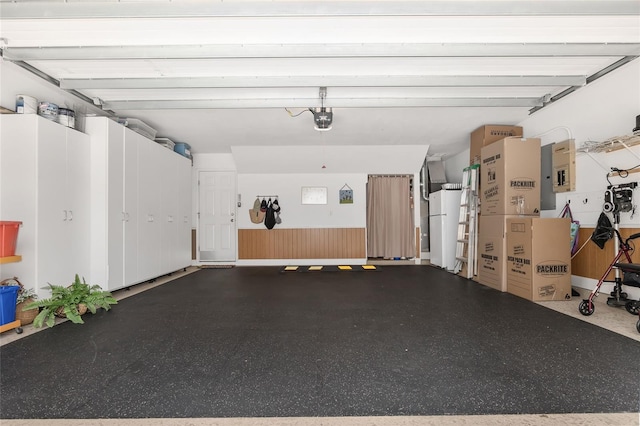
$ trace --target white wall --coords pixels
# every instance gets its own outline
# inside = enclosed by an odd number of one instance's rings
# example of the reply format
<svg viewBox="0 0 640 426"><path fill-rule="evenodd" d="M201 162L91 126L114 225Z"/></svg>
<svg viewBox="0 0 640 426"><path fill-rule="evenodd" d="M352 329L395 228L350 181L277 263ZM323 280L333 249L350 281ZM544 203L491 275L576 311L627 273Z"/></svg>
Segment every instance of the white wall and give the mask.
<svg viewBox="0 0 640 426"><path fill-rule="evenodd" d="M253 205L257 195L277 195L281 209L282 224L275 225L279 228L364 228L366 224L366 190L367 174L273 174L269 175L259 174L238 174L238 192L242 195L243 206L238 215L238 228L261 228L264 224L254 224L250 221L248 211ZM307 205L301 203L301 187L326 187L328 194L327 204L321 205ZM353 189L354 197L354 204L339 204L339 190L346 184Z"/></svg>
<svg viewBox="0 0 640 426"><path fill-rule="evenodd" d="M446 158L444 162L445 164L445 174L448 182L453 183L461 183L462 179L463 169L469 166L470 154L470 150L466 148L462 153Z"/></svg>
<svg viewBox="0 0 640 426"><path fill-rule="evenodd" d="M429 147L428 145L377 145L373 146L359 145L327 145L305 145L303 140L298 146L231 146L238 173L269 174L287 173L314 174L318 173L324 175L339 173L396 174L413 174L419 172Z"/></svg>
<svg viewBox="0 0 640 426"><path fill-rule="evenodd" d="M312 173L290 174L274 173L266 174L237 173L237 191L241 198L242 205L237 212L237 229L247 229L262 228L264 224L255 224L250 221L248 210L252 208L257 195L277 195L281 209L282 224L275 225L279 229L294 228L366 228L366 185L368 178L368 173ZM193 183L193 223L197 225L198 198L197 187L197 176L200 171L235 171L232 154L194 154ZM328 195L327 205L302 205L301 200L301 187L326 187ZM353 204L339 204L339 191L346 185L353 190L354 198ZM415 210L415 224L419 227L419 203ZM419 200L419 185L414 184L414 199ZM419 183L419 175L414 173L414 182ZM269 262L257 262L265 265Z"/></svg>
<svg viewBox="0 0 640 426"><path fill-rule="evenodd" d="M523 127L525 137L540 136L543 145L562 141L572 135L578 148L588 140L601 141L615 136L630 135L635 125L635 117L640 114L640 60L635 60L556 102L534 113L530 117L518 124ZM556 195L557 211L542 211L542 217L557 217L566 202L570 201L571 208L575 219L579 220L583 226L594 227L602 209L604 192L608 184L605 176L610 167L626 169L640 164L640 145L636 145L630 151L624 150L608 153L593 153L593 158L585 153L576 153L576 191ZM622 213L621 227L640 227L640 209L636 214ZM572 285L592 289L597 281L574 276ZM640 182L640 174L631 173L627 179L611 178L612 183ZM640 299L640 289L625 287L631 298ZM640 204L640 190L634 190L635 204ZM604 285L602 292L607 293L611 291L611 285Z"/></svg>
<svg viewBox="0 0 640 426"><path fill-rule="evenodd" d="M543 145L563 141L572 135L578 149L587 141L602 141L615 136L630 135L635 125L635 117L640 114L640 61L636 60L601 78L572 94L536 112L519 124L523 129L525 137L540 137ZM567 200L572 200L571 206L576 218L586 225L591 226L595 224L602 207L603 195L607 185L606 174L610 167L629 168L640 164L640 146L631 148L637 157L625 150L609 153L593 153L593 159L587 153L576 153L576 191L556 195L557 210L543 212L550 217L556 217ZM622 215L622 225L640 226L640 216ZM611 183L621 183L640 180L640 175L631 174L628 179L612 178Z"/></svg>
<svg viewBox="0 0 640 426"><path fill-rule="evenodd" d="M199 171L235 171L237 175L237 191L243 203L237 212L237 227L250 229L263 227L263 225L250 222L248 210L252 207L257 195L278 195L282 222L276 228L366 228L366 185L369 174L410 174L414 176L414 200L419 200L419 172L428 146L387 146L363 148L354 146L342 147L257 147L233 147L233 154L194 154L193 183L193 223L197 224L198 198L197 180ZM328 201L326 205L302 205L301 200L301 187L327 187ZM339 190L346 185L353 190L354 204L339 204ZM414 210L416 227L420 224L419 202ZM295 169L307 170L297 173L285 172ZM359 172L343 172L350 168ZM326 169L321 168L326 163Z"/></svg>
<svg viewBox="0 0 640 426"><path fill-rule="evenodd" d="M61 107L69 108L75 111L76 115L76 129L84 132L84 117L89 114L106 115L100 109L92 104L86 103L38 77L26 71L14 64L0 60L0 92L0 105L10 109L15 110L15 101L18 94L31 96L35 98L39 101L44 101L54 103Z"/></svg>

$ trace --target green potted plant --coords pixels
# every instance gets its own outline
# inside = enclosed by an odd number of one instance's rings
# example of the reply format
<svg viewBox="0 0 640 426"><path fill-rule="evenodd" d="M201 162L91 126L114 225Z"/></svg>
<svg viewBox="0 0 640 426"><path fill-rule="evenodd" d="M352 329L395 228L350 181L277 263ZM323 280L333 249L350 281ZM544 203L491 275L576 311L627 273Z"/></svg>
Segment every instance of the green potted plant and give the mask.
<svg viewBox="0 0 640 426"><path fill-rule="evenodd" d="M25 289L21 286L21 290L18 292L16 304L16 319L20 320L22 325L27 325L32 323L37 315L37 311L35 311L26 309L24 308L39 298L33 289Z"/></svg>
<svg viewBox="0 0 640 426"><path fill-rule="evenodd" d="M96 285L90 286L76 274L74 282L68 287L48 284L52 293L51 298L35 301L26 306L25 309L41 309L33 321L34 327L39 328L45 323L51 328L55 323L55 316L65 317L75 323L82 324L84 323L81 316L88 310L95 315L98 308L103 308L109 310L113 304L117 304L117 302L110 292L102 290L100 286Z"/></svg>

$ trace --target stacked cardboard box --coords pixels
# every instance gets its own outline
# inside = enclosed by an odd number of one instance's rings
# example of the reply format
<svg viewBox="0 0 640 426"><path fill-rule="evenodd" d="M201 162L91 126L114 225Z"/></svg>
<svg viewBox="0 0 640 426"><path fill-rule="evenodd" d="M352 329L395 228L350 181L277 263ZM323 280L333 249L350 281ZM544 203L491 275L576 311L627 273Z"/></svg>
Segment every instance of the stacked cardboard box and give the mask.
<svg viewBox="0 0 640 426"><path fill-rule="evenodd" d="M478 262L479 268L484 268L485 275L483 280L486 284L498 289L502 290L501 280L496 280L495 275L502 275L502 266L503 262L497 260L497 256L501 258L503 251L499 248L504 247L504 241L495 239L497 234L504 235L504 222L501 226L493 220L479 218L479 230L484 228L486 232L481 231L478 235L478 246L480 251L478 254ZM469 164L473 165L482 163L482 148L510 136L522 136L522 127L506 125L489 124L479 127L471 133L469 148L470 154ZM480 183L483 179L481 165L478 179ZM479 281L480 279L479 274L473 278ZM482 251L479 247L486 247L486 250ZM479 198L482 199L482 194L479 194Z"/></svg>
<svg viewBox="0 0 640 426"><path fill-rule="evenodd" d="M507 137L483 147L481 151L480 182L481 214L479 221L478 250L478 282L504 292L508 291L507 282L507 246L508 220L523 217L538 217L540 209L540 178L541 174L540 155L540 140L535 138Z"/></svg>
<svg viewBox="0 0 640 426"><path fill-rule="evenodd" d="M521 126L499 125L484 125L473 131L470 137L470 165L479 164L481 160L481 149L483 147L507 137L521 137L523 134L523 130Z"/></svg>
<svg viewBox="0 0 640 426"><path fill-rule="evenodd" d="M570 218L545 218L522 217L507 219L507 239L506 264L507 292L534 301L567 300L571 299L571 271Z"/></svg>
<svg viewBox="0 0 640 426"><path fill-rule="evenodd" d="M509 137L482 148L481 179L481 215L539 215L540 207L540 188L541 166L540 160L541 146L540 139L534 138L525 139L513 137Z"/></svg>
<svg viewBox="0 0 640 426"><path fill-rule="evenodd" d="M477 281L485 285L500 291L507 292L506 274L507 228L507 220L513 218L518 218L514 215L496 215L490 216L481 215L479 221L478 248L478 272Z"/></svg>

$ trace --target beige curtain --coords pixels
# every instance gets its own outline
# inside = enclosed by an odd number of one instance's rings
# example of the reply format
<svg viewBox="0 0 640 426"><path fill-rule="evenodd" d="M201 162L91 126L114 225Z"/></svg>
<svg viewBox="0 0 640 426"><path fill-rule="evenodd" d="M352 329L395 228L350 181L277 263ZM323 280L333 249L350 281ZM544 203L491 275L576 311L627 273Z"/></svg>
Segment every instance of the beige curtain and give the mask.
<svg viewBox="0 0 640 426"><path fill-rule="evenodd" d="M410 187L411 181L411 176L369 176L367 191L367 257L375 257L390 258L399 257L414 258L416 254L413 204Z"/></svg>

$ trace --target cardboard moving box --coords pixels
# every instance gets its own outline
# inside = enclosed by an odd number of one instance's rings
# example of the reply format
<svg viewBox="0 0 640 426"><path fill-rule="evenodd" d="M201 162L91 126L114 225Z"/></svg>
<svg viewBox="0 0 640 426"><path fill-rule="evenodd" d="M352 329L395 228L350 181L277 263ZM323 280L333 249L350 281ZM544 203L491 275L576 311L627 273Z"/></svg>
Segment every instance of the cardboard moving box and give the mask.
<svg viewBox="0 0 640 426"><path fill-rule="evenodd" d="M540 138L506 138L482 148L482 162L480 170L480 181L481 215L539 215L540 207L541 149Z"/></svg>
<svg viewBox="0 0 640 426"><path fill-rule="evenodd" d="M528 217L507 220L507 237L506 266L507 292L534 301L571 300L571 267L570 218L536 218Z"/></svg>
<svg viewBox="0 0 640 426"><path fill-rule="evenodd" d="M472 132L470 136L470 165L479 164L481 160L481 148L495 142L507 137L521 137L523 134L523 130L521 126L499 125L486 125L480 127Z"/></svg>
<svg viewBox="0 0 640 426"><path fill-rule="evenodd" d="M479 220L478 245L477 257L478 261L478 270L477 281L482 284L503 292L507 292L506 265L506 253L507 241L506 237L507 229L507 220L521 217L516 215L500 215L486 216L480 215Z"/></svg>

